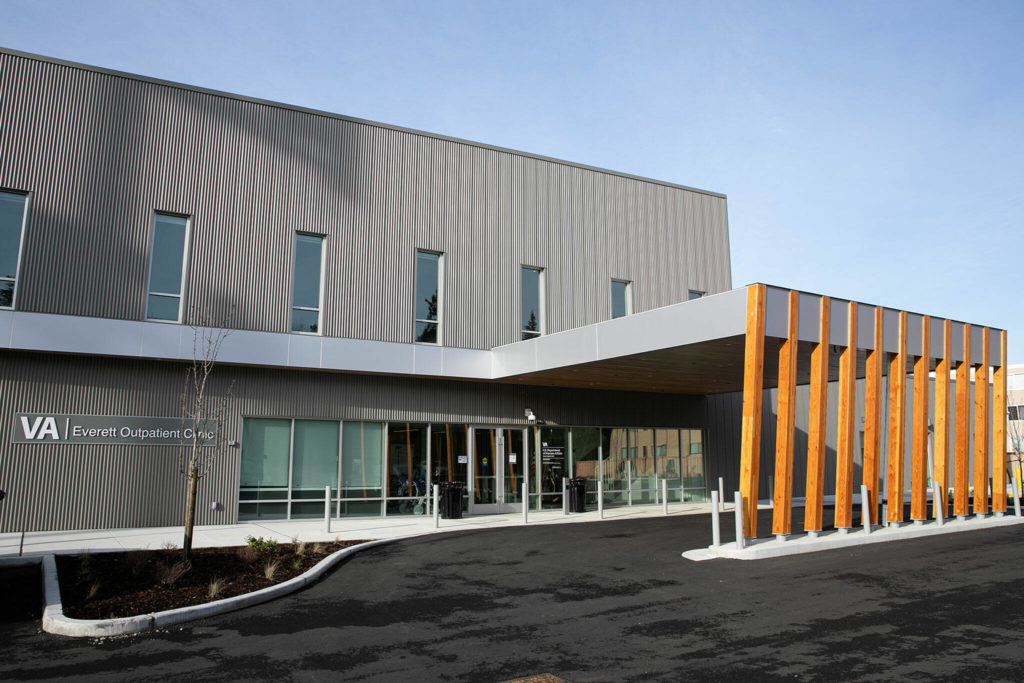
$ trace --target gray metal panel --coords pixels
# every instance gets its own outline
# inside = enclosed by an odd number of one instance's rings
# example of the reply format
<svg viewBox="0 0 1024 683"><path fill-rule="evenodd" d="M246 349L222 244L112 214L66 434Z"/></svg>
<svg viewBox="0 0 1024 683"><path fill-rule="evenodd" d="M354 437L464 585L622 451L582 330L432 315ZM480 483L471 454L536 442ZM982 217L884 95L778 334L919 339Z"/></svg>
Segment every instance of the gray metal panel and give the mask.
<svg viewBox="0 0 1024 683"><path fill-rule="evenodd" d="M609 319L611 277L632 279L635 312L685 301L690 288L716 293L730 288L725 197L455 140L0 51L0 186L32 192L19 294L20 310L140 321L144 314L153 211L168 211L192 216L191 255L186 277L186 323L206 317L245 330L288 332L293 244L296 230L324 235L325 280L321 327L325 336L397 342L411 342L414 252L417 247L445 252L444 345L482 350L518 340L519 265L525 263L547 269L547 331L555 332Z"/></svg>
<svg viewBox="0 0 1024 683"><path fill-rule="evenodd" d="M0 488L9 494L0 509L0 531L178 525L182 520L184 489L173 447L148 447L10 444L15 412L43 412L171 417L180 413L178 394L186 369L182 363L0 351L0 430ZM572 425L697 428L704 425L704 398L678 395L579 390L295 370L219 366L211 377L212 396L222 395L228 385L232 386L223 433L227 439L240 439L242 416L252 416L352 420L514 424L525 426L523 409L530 406L540 418L555 424ZM198 524L232 523L237 505L239 450L228 447L221 453L213 470L199 485ZM213 500L225 504L223 513L210 510ZM719 456L709 450L708 460Z"/></svg>

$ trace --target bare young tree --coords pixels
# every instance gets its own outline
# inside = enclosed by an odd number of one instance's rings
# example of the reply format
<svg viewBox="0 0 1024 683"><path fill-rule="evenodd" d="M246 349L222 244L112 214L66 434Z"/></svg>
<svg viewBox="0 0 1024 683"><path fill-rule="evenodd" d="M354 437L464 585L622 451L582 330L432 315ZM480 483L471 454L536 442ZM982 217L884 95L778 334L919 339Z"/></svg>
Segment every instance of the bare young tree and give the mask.
<svg viewBox="0 0 1024 683"><path fill-rule="evenodd" d="M186 563L190 562L196 513L198 483L210 470L218 454L222 451L225 439L223 425L228 401L233 387L233 382L221 396L210 396L208 382L223 344L232 331L223 324L213 324L211 319L207 318L193 328L193 348L192 361L187 371L181 398L182 431L179 447L179 470L187 481L187 494L184 525L183 558Z"/></svg>

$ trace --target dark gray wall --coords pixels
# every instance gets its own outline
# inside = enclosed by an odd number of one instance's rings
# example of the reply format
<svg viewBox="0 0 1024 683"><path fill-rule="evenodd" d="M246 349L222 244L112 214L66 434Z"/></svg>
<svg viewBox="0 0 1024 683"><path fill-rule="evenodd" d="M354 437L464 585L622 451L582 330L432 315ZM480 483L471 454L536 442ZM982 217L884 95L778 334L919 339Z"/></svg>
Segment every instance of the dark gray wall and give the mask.
<svg viewBox="0 0 1024 683"><path fill-rule="evenodd" d="M200 314L242 329L288 332L292 248L296 230L326 235L326 267L322 330L331 336L399 342L411 342L414 250L424 248L445 252L445 345L486 349L519 340L519 266L525 264L547 268L547 329L553 333L610 318L610 278L632 279L636 312L686 300L688 288L716 293L731 288L725 196L460 141L266 102L0 51L0 188L32 193L17 304L20 310L126 319L143 318L153 211L177 212L194 217L186 303Z"/></svg>
<svg viewBox="0 0 1024 683"><path fill-rule="evenodd" d="M0 353L0 486L9 496L0 506L0 532L14 531L178 525L183 521L184 481L178 470L176 448L78 445L10 444L15 412L41 412L107 415L179 416L179 397L186 371L185 364L12 352ZM243 416L475 423L524 424L523 409L530 406L540 418L557 424L701 428L704 415L704 398L661 394L571 390L486 383L221 366L216 369L211 381L214 397L233 385L224 428L228 439L240 439ZM198 524L233 523L237 505L239 450L226 447L200 488ZM225 503L225 512L211 512L211 501ZM708 447L708 461L719 457Z"/></svg>

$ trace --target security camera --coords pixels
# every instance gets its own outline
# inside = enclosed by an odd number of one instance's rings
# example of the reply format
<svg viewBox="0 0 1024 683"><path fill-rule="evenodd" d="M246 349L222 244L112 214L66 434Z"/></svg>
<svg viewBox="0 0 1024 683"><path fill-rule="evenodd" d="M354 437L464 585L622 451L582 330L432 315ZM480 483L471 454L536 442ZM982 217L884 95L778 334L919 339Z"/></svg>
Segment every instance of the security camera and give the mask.
<svg viewBox="0 0 1024 683"><path fill-rule="evenodd" d="M530 408L526 408L524 412L526 418L529 424L533 425L537 422L537 418L533 412Z"/></svg>

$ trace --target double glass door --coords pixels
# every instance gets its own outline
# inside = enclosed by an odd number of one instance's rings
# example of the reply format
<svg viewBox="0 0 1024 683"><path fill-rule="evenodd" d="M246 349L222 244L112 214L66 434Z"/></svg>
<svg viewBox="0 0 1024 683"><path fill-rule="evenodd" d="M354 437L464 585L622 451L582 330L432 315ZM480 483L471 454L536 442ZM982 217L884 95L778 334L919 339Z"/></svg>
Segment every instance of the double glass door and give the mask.
<svg viewBox="0 0 1024 683"><path fill-rule="evenodd" d="M522 486L527 467L526 440L526 430L519 428L514 429L485 427L473 427L471 440L472 450L470 458L470 514L514 512L522 508Z"/></svg>

